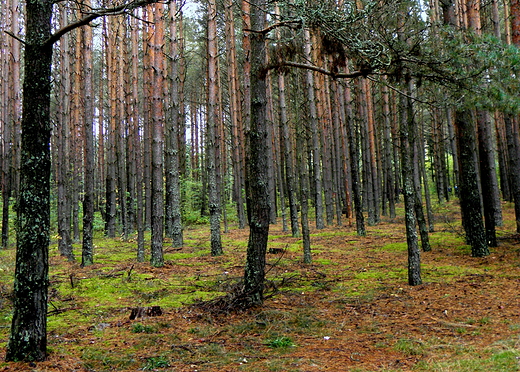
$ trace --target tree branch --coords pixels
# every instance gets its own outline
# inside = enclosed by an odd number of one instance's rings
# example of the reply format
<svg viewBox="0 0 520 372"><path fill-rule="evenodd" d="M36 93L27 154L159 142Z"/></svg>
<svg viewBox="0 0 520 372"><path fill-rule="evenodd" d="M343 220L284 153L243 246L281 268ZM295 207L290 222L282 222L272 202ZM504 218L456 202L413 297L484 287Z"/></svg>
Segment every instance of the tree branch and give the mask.
<svg viewBox="0 0 520 372"><path fill-rule="evenodd" d="M361 77L361 76L365 77L373 72L370 70L365 70L357 71L349 73L343 73L330 71L313 65L289 61L280 61L282 62L270 64L266 68L266 70L276 69L282 67L293 67L310 70L329 76L335 79L338 78L345 79Z"/></svg>
<svg viewBox="0 0 520 372"><path fill-rule="evenodd" d="M104 9L100 9L94 12L88 14L83 18L64 27L58 30L43 43L43 46L48 46L53 44L59 40L65 34L77 28L87 25L94 20L101 17L124 14L135 9L156 3L168 3L172 0L134 0L134 1L110 8Z"/></svg>
<svg viewBox="0 0 520 372"><path fill-rule="evenodd" d="M262 30L243 29L244 32L249 32L262 34L266 34L272 30L278 28L278 27L287 26L294 24L301 24L301 20L295 20L291 21L286 21L280 22L273 24L266 28Z"/></svg>
<svg viewBox="0 0 520 372"><path fill-rule="evenodd" d="M25 45L28 44L25 41L9 31L4 30L4 32L16 40L20 42Z"/></svg>

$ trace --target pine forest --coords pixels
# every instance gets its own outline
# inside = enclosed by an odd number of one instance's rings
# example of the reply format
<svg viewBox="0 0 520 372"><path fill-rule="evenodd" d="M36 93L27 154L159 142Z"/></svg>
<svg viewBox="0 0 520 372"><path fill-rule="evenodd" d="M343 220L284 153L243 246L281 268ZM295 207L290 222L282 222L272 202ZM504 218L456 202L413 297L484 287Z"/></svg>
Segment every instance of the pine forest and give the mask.
<svg viewBox="0 0 520 372"><path fill-rule="evenodd" d="M479 371L517 371L519 367L520 237L520 0L201 0L0 0L0 371Z"/></svg>

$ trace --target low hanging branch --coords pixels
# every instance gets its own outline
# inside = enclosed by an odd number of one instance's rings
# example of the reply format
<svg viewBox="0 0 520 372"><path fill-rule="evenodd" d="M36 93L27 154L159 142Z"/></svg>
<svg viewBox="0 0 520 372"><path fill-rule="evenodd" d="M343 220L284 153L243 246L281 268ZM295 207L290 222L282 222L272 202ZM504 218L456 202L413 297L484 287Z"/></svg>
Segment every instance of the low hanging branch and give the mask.
<svg viewBox="0 0 520 372"><path fill-rule="evenodd" d="M279 62L270 64L266 66L265 71L276 69L283 67L292 67L310 70L329 76L335 79L337 78L342 79L354 78L361 77L366 77L369 75L375 73L370 69L365 69L348 73L344 73L331 71L324 69L320 67L308 64L295 62L291 61L281 61Z"/></svg>

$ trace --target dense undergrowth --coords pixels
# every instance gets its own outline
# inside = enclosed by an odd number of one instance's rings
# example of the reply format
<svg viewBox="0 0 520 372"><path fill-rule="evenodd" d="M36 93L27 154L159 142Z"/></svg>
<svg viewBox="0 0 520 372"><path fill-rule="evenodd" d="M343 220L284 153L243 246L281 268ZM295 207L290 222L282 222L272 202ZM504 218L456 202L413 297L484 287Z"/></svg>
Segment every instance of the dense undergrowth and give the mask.
<svg viewBox="0 0 520 372"><path fill-rule="evenodd" d="M313 264L302 264L301 241L282 231L280 225L273 225L268 245L274 253L268 254L268 292L272 295L261 308L231 313L212 311L207 302L232 291L241 282L248 230L232 229L223 236L224 256L210 257L209 228L203 224L186 228L184 248L176 249L165 244L165 266L159 269L136 261L136 241L100 237L95 238L95 265L83 269L59 256L56 241L51 245L48 331L50 356L47 362L30 365L0 362L0 371L24 370L31 371L324 371L516 371L520 369L520 320L518 312L520 301L520 253L510 205L504 205L505 225L499 228L500 245L487 258L473 259L460 231L456 205L446 205L436 211L436 232L431 234L432 252L423 254L423 286L409 287L406 283L406 246L402 219L388 220L368 228L367 237L357 237L353 226L335 226L312 232ZM11 296L15 248L0 251L0 346L5 353L11 318ZM163 315L129 319L132 308L161 306ZM80 244L76 244L75 253L80 256Z"/></svg>

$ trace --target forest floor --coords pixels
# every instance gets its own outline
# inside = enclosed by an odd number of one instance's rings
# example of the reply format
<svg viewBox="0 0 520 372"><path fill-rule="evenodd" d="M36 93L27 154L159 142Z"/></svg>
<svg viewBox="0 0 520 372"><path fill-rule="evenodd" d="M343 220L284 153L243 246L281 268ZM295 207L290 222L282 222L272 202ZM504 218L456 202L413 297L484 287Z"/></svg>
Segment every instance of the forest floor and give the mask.
<svg viewBox="0 0 520 372"><path fill-rule="evenodd" d="M268 260L269 295L263 306L245 312L217 314L208 302L193 306L198 302L215 298L233 289L243 274L248 231L234 228L223 234L224 256L210 257L208 226L190 227L185 230L185 245L181 250L165 246L166 266L154 269L147 263L135 263L136 242L96 238L96 263L87 269L58 256L56 245L51 246L50 290L48 328L50 356L46 362L28 364L3 362L11 317L10 297L14 264L14 247L0 252L0 371L207 371L520 371L520 236L516 235L511 206L504 205L504 226L498 228L499 247L491 249L491 256L473 259L461 234L457 205L451 204L436 209L435 232L430 235L432 252L422 253L422 286L407 286L407 253L403 219L399 217L392 221L384 216L378 225L367 227L367 237L356 237L354 226L330 227L320 230L312 229L313 264L303 264L301 241L282 231L281 224L271 226ZM133 307L161 306L162 315L129 319ZM81 256L78 244L75 255Z"/></svg>

